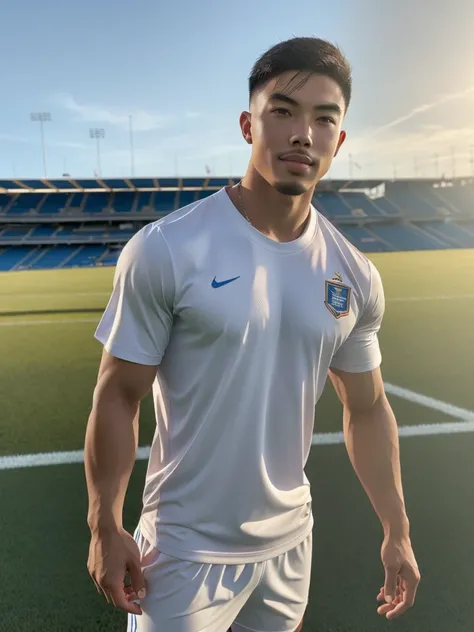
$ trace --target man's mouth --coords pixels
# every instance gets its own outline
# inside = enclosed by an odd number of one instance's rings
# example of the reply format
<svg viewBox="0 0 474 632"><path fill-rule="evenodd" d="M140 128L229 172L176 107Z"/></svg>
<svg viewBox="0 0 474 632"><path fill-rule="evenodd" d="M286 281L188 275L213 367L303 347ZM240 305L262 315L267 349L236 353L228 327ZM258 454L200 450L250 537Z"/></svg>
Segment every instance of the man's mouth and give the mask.
<svg viewBox="0 0 474 632"><path fill-rule="evenodd" d="M303 165L312 166L314 165L314 161L311 157L306 154L298 153L289 153L281 156L280 155L280 159L285 162L293 163L297 163Z"/></svg>

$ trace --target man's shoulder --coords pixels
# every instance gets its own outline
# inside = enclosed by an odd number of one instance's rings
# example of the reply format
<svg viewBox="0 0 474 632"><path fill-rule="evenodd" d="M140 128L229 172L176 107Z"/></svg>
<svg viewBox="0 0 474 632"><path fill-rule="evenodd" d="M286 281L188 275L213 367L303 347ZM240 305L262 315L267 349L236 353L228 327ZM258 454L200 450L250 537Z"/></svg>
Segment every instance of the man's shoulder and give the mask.
<svg viewBox="0 0 474 632"><path fill-rule="evenodd" d="M375 267L373 263L366 254L360 250L325 216L318 212L319 216L319 222L323 239L325 240L327 251L329 256L340 256L347 260L353 270L358 271L365 275L371 275Z"/></svg>
<svg viewBox="0 0 474 632"><path fill-rule="evenodd" d="M197 200L145 225L136 232L126 245L122 253L122 259L128 256L144 262L151 266L177 259L182 260L186 252L193 251L195 246L203 232L208 235L219 220L220 215L219 211L222 203L221 190L202 199Z"/></svg>
<svg viewBox="0 0 474 632"><path fill-rule="evenodd" d="M164 230L170 230L170 226L176 231L185 231L188 226L191 226L197 222L201 222L205 219L210 219L212 215L212 211L221 203L222 195L222 189L204 197L196 200L169 213L165 216L154 222L154 224Z"/></svg>

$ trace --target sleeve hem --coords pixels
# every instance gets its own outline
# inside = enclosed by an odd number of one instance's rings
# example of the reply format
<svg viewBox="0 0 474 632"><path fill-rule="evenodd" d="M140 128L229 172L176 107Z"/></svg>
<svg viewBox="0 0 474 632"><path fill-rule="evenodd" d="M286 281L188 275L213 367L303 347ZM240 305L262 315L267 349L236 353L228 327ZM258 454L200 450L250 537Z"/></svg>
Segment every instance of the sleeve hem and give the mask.
<svg viewBox="0 0 474 632"><path fill-rule="evenodd" d="M134 363L149 366L159 365L162 359L163 355L158 356L152 356L134 351L127 350L115 344L108 343L107 340L96 334L94 337L105 346L104 347L109 354L120 359Z"/></svg>
<svg viewBox="0 0 474 632"><path fill-rule="evenodd" d="M343 363L339 364L333 362L330 366L330 369L338 369L350 373L360 373L374 370L381 365L381 357L376 359L362 364L350 365L348 366Z"/></svg>

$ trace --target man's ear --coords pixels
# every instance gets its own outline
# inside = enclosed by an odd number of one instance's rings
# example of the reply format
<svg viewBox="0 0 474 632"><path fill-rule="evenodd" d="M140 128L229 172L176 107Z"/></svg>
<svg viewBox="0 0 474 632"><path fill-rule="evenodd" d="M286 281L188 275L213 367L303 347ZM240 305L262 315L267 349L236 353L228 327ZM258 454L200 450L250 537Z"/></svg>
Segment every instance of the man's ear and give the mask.
<svg viewBox="0 0 474 632"><path fill-rule="evenodd" d="M340 133L339 140L337 145L336 150L334 154L334 158L338 153L340 149L346 138L346 132L342 130Z"/></svg>
<svg viewBox="0 0 474 632"><path fill-rule="evenodd" d="M242 134L243 137L248 144L252 144L252 140L251 117L251 113L246 111L241 113L239 121Z"/></svg>

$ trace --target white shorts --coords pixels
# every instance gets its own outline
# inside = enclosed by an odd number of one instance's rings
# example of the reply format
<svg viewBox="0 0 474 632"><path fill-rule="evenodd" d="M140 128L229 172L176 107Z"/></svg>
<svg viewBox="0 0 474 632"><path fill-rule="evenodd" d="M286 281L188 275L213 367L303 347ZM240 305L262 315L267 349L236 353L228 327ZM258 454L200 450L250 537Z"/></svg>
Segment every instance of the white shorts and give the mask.
<svg viewBox="0 0 474 632"><path fill-rule="evenodd" d="M263 562L243 564L213 564L180 560L160 552L148 542L137 527L135 537L141 553L142 567L147 589L146 598L139 601L143 614L138 616L129 614L127 632L227 632L232 625L232 632L293 632L301 622L308 602L312 555L312 533L295 548L277 557Z"/></svg>

